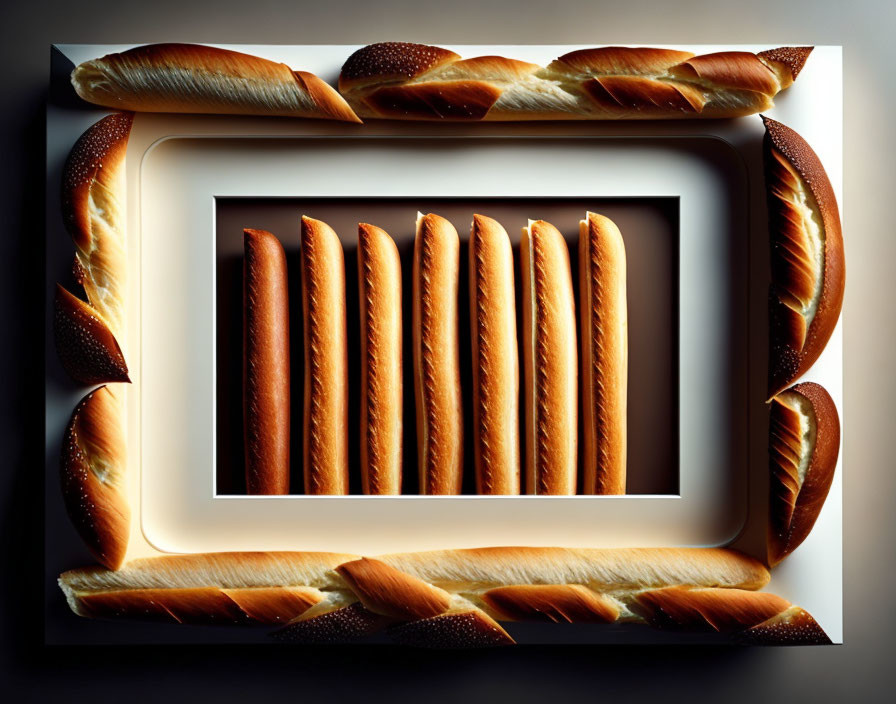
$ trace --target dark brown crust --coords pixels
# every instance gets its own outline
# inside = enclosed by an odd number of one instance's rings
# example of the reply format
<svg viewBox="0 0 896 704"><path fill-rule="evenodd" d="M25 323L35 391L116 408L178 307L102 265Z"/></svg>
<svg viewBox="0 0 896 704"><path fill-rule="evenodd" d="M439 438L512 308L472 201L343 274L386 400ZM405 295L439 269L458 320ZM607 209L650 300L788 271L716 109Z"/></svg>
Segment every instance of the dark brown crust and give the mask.
<svg viewBox="0 0 896 704"><path fill-rule="evenodd" d="M845 283L845 267L842 235L839 212L833 188L818 157L802 137L785 125L763 116L766 132L764 143L766 182L770 223L772 278L770 301L769 398L781 391L806 372L818 358L826 345L838 321L842 305ZM799 224L784 194L793 188L794 172L801 181L800 185L811 193L821 215L824 234L824 267L821 297L810 325L805 329L802 315L786 304L802 286L798 275L812 264L798 259L805 256L799 248Z"/></svg>
<svg viewBox="0 0 896 704"><path fill-rule="evenodd" d="M401 268L397 248L388 233L374 226L362 223L359 227L358 242L358 269L361 334L361 435L363 439L360 452L362 489L365 494L400 494L402 478L402 332L401 309Z"/></svg>
<svg viewBox="0 0 896 704"><path fill-rule="evenodd" d="M462 418L457 321L457 291L459 272L459 238L453 226L445 219L433 214L422 216L418 224L414 253L414 298L413 302L415 375L420 494L457 494L461 493L463 473Z"/></svg>
<svg viewBox="0 0 896 704"><path fill-rule="evenodd" d="M478 121L483 119L503 92L493 85L482 81L461 81L439 82L434 81L418 85L387 87L374 91L363 100L376 116L405 119Z"/></svg>
<svg viewBox="0 0 896 704"><path fill-rule="evenodd" d="M133 120L133 112L119 112L107 116L96 123L81 135L69 154L63 170L62 187L62 215L69 233L79 249L87 252L93 245L89 216L88 201L91 189L96 185L103 186L107 184L107 174L119 168L125 154Z"/></svg>
<svg viewBox="0 0 896 704"><path fill-rule="evenodd" d="M97 312L57 283L54 305L54 337L57 354L64 369L76 381L87 386L114 382L130 382L127 365L117 340Z"/></svg>
<svg viewBox="0 0 896 704"><path fill-rule="evenodd" d="M68 514L79 534L96 559L107 568L115 570L123 563L129 539L130 512L122 483L126 460L126 451L121 423L119 402L107 386L102 386L85 396L75 409L65 432L62 445L61 476L62 493Z"/></svg>
<svg viewBox="0 0 896 704"><path fill-rule="evenodd" d="M507 233L495 220L475 214L470 239L470 313L474 392L474 453L477 494L511 495L520 493L518 406L519 382L515 300L513 281L513 254Z"/></svg>
<svg viewBox="0 0 896 704"><path fill-rule="evenodd" d="M446 62L461 58L455 53L439 47L405 42L383 42L368 45L354 52L346 61L342 67L338 85L340 92L358 84L373 79L386 82L391 81L405 80L419 76Z"/></svg>
<svg viewBox="0 0 896 704"><path fill-rule="evenodd" d="M772 400L770 416L770 454L771 464L768 544L768 564L774 567L799 546L809 534L817 519L828 495L836 467L840 443L840 424L836 405L826 390L818 384L807 382L796 385L788 390L801 395L810 402L813 410L815 429L815 442L805 479L800 487L797 471L801 459L799 421L794 412L777 398Z"/></svg>
<svg viewBox="0 0 896 704"><path fill-rule="evenodd" d="M634 76L612 76L588 79L583 85L584 90L599 107L618 117L632 117L640 113L647 117L653 117L670 112L682 117L701 112L706 101L702 92L683 82L659 81L649 78Z"/></svg>
<svg viewBox="0 0 896 704"><path fill-rule="evenodd" d="M832 642L826 633L810 614L800 607L793 606L787 610L741 633L735 634L735 640L742 643L752 645L830 645Z"/></svg>
<svg viewBox="0 0 896 704"><path fill-rule="evenodd" d="M637 595L632 609L654 627L662 629L734 633L758 625L790 608L789 602L773 594L735 589L710 588L704 589L693 589L675 586L662 589L646 591Z"/></svg>
<svg viewBox="0 0 896 704"><path fill-rule="evenodd" d="M526 621L545 621L559 623L612 623L619 617L619 608L612 600L592 590L580 585L517 585L492 589L482 594L482 599L503 620Z"/></svg>
<svg viewBox="0 0 896 704"><path fill-rule="evenodd" d="M611 220L590 212L580 224L579 277L583 371L584 473L584 494L624 494L626 482L626 411L627 404L626 269L624 244L618 229Z"/></svg>
<svg viewBox="0 0 896 704"><path fill-rule="evenodd" d="M305 619L299 619L276 631L272 635L279 640L309 644L331 644L352 643L374 634L393 622L389 618L365 609L359 602L348 606Z"/></svg>
<svg viewBox="0 0 896 704"><path fill-rule="evenodd" d="M790 72L791 82L797 78L814 47L809 46L807 47L783 47L759 52L756 56L765 62L770 62L783 65Z"/></svg>
<svg viewBox="0 0 896 704"><path fill-rule="evenodd" d="M112 591L85 595L79 598L79 606L85 615L92 618L115 618L196 624L237 624L262 623L267 624L286 623L314 605L320 598L301 588L222 589L214 587L183 589L155 589Z"/></svg>
<svg viewBox="0 0 896 704"><path fill-rule="evenodd" d="M335 569L339 573L358 597L366 609L392 618L407 621L433 617L446 611L450 605L450 594L423 581L389 566L379 560L364 558L354 561L345 563Z"/></svg>
<svg viewBox="0 0 896 704"><path fill-rule="evenodd" d="M397 642L404 645L434 649L465 649L495 647L515 644L513 640L500 625L483 612L470 610L465 612L455 612L393 626L388 629L389 636Z"/></svg>
<svg viewBox="0 0 896 704"><path fill-rule="evenodd" d="M243 323L243 388L245 465L247 493L270 495L289 493L290 450L290 405L289 314L287 268L285 253L278 239L268 231L248 229L244 231Z"/></svg>
<svg viewBox="0 0 896 704"><path fill-rule="evenodd" d="M325 223L303 216L301 248L305 362L304 391L303 461L305 492L309 494L347 494L349 487L347 456L347 367L344 260L342 247L335 233Z"/></svg>

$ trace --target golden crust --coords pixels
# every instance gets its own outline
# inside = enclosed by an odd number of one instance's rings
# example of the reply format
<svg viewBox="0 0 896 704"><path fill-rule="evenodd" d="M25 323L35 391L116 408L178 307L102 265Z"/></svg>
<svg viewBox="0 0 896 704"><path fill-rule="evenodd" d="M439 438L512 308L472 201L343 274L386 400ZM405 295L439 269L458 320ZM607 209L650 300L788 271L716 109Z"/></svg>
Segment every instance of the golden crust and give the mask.
<svg viewBox="0 0 896 704"><path fill-rule="evenodd" d="M245 469L248 494L288 494L290 466L290 357L288 286L285 252L278 239L269 231L246 229L244 233L243 320L243 372Z"/></svg>
<svg viewBox="0 0 896 704"><path fill-rule="evenodd" d="M481 595L486 604L498 613L502 620L563 622L572 623L612 623L619 617L620 611L615 601L580 585L516 585L491 589Z"/></svg>
<svg viewBox="0 0 896 704"><path fill-rule="evenodd" d="M626 266L624 242L616 225L606 217L589 212L580 223L579 257L581 333L582 341L582 377L584 444L584 494L624 494L626 477L627 339Z"/></svg>
<svg viewBox="0 0 896 704"><path fill-rule="evenodd" d="M96 310L57 284L54 305L54 337L57 354L64 369L75 380L87 386L112 382L130 382L127 365L117 340L100 315Z"/></svg>
<svg viewBox="0 0 896 704"><path fill-rule="evenodd" d="M654 627L698 631L709 630L726 633L738 632L757 625L790 608L790 603L774 594L736 589L693 589L677 586L642 592L636 596L634 610Z"/></svg>
<svg viewBox="0 0 896 704"><path fill-rule="evenodd" d="M469 247L469 269L472 364L474 390L473 419L474 436L473 449L478 494L520 494L519 423L519 372L512 248L506 232L496 220L474 214Z"/></svg>
<svg viewBox="0 0 896 704"><path fill-rule="evenodd" d="M722 118L749 115L770 107L775 94L792 83L809 52L803 48L779 48L758 55L746 52L722 52L696 57L690 52L651 48L607 47L571 52L543 67L504 57L486 56L463 59L450 51L430 46L396 43L363 48L349 59L340 78L339 89L360 115L372 117L429 120L662 119L689 117Z"/></svg>
<svg viewBox="0 0 896 704"><path fill-rule="evenodd" d="M304 384L303 464L305 490L306 494L347 494L349 489L348 464L348 408L344 257L341 243L333 230L322 222L303 215L301 226L302 295L303 299L305 367Z"/></svg>
<svg viewBox="0 0 896 704"><path fill-rule="evenodd" d="M568 248L561 234L548 222L536 221L523 230L521 252L524 316L524 353L526 412L526 492L530 494L575 494L577 479L577 362L575 314Z"/></svg>
<svg viewBox="0 0 896 704"><path fill-rule="evenodd" d="M772 399L770 415L770 457L771 463L768 544L768 561L771 566L776 565L800 545L810 533L826 500L836 468L840 442L840 429L839 416L833 400L824 388L817 384L808 382L796 385ZM801 467L806 467L804 477L801 477Z"/></svg>
<svg viewBox="0 0 896 704"><path fill-rule="evenodd" d="M414 254L413 346L420 490L420 494L459 494L462 488L463 468L463 426L459 366L457 301L459 270L459 238L453 226L445 219L433 214L418 217Z"/></svg>
<svg viewBox="0 0 896 704"><path fill-rule="evenodd" d="M129 537L130 511L123 486L126 467L126 449L121 423L121 404L108 387L102 386L85 396L74 410L63 437L61 468L61 483L63 497L68 514L79 534L97 560L108 569L117 569L124 560Z"/></svg>
<svg viewBox="0 0 896 704"><path fill-rule="evenodd" d="M845 282L845 267L842 234L838 207L832 186L817 155L795 131L776 121L763 117L766 133L764 144L766 183L770 222L772 285L770 296L770 329L769 396L774 396L806 372L821 354L837 323L842 305Z"/></svg>
<svg viewBox="0 0 896 704"><path fill-rule="evenodd" d="M310 73L293 71L284 64L229 50L194 44L163 43L142 46L82 63L73 71L71 80L76 92L86 101L112 108L151 112L246 114L333 119L355 122L361 122L338 92Z"/></svg>
<svg viewBox="0 0 896 704"><path fill-rule="evenodd" d="M125 204L124 161L133 118L132 113L115 113L100 120L82 134L70 152L63 170L62 191L62 213L65 224L77 248L76 256L88 302L97 311L119 343L123 342L124 322L126 262L125 253Z"/></svg>
<svg viewBox="0 0 896 704"><path fill-rule="evenodd" d="M358 265L359 297L361 332L361 444L360 453L362 489L365 494L400 494L402 477L403 405L401 291L401 266L397 247L387 232L362 222L359 226Z"/></svg>
<svg viewBox="0 0 896 704"><path fill-rule="evenodd" d="M354 561L343 563L336 570L348 584L364 606L369 610L395 619L406 620L414 620L433 617L446 611L451 603L450 595L441 589L400 571L378 560L365 558Z"/></svg>

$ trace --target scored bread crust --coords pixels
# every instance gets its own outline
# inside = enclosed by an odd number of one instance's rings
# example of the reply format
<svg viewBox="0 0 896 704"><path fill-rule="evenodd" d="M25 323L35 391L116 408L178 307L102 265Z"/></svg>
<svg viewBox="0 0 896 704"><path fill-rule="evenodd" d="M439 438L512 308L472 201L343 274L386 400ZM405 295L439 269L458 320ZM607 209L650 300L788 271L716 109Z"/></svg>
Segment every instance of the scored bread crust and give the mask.
<svg viewBox="0 0 896 704"><path fill-rule="evenodd" d="M770 314L769 398L783 390L811 367L824 349L839 319L845 287L845 264L840 216L833 188L818 157L805 140L792 129L770 118L762 117L766 130L764 145L765 174L770 223L772 281L769 299Z"/></svg>
<svg viewBox="0 0 896 704"><path fill-rule="evenodd" d="M785 47L757 53L733 51L696 56L689 52L650 48L606 47L569 52L545 67L496 55L464 59L452 51L433 46L394 42L367 45L350 56L342 68L338 85L341 93L360 116L403 119L494 120L717 118L749 115L772 107L775 94L792 84L811 51L811 47Z"/></svg>
<svg viewBox="0 0 896 704"><path fill-rule="evenodd" d="M600 549L503 547L394 554L372 558L330 553L209 553L134 560L117 573L95 567L63 572L58 581L73 611L81 616L135 618L192 623L287 623L275 635L281 639L309 643L353 641L384 629L394 641L426 647L470 647L513 643L497 620L609 623L615 622L646 623L663 629L712 630L762 642L829 642L811 616L775 595L754 592L768 583L769 573L759 562L733 550L713 548Z"/></svg>
<svg viewBox="0 0 896 704"><path fill-rule="evenodd" d="M118 568L124 561L128 543L130 524L130 510L125 493L126 447L121 423L122 403L109 386L102 386L87 394L76 407L70 419L63 438L60 474L63 498L69 516L79 534L99 563L113 570Z"/></svg>
<svg viewBox="0 0 896 704"><path fill-rule="evenodd" d="M284 64L242 53L203 45L166 43L145 45L82 63L72 71L71 81L78 95L88 102L119 109L150 112L244 114L331 119L354 122L361 122L336 90L311 73L292 70Z"/></svg>
<svg viewBox="0 0 896 704"><path fill-rule="evenodd" d="M397 247L388 233L372 225L360 223L358 234L358 269L361 340L361 439L360 456L362 489L365 494L400 494L402 477L403 404L402 358L401 265Z"/></svg>
<svg viewBox="0 0 896 704"><path fill-rule="evenodd" d="M469 246L469 273L473 387L473 452L475 464L477 494L511 495L520 493L519 427L519 371L512 247L507 233L497 221L481 215L474 215Z"/></svg>
<svg viewBox="0 0 896 704"><path fill-rule="evenodd" d="M626 261L624 243L616 225L606 217L588 211L585 220L580 221L579 246L580 307L582 348L582 378L584 494L624 494L626 478L627 378L628 354L627 336Z"/></svg>
<svg viewBox="0 0 896 704"><path fill-rule="evenodd" d="M413 271L413 327L414 373L417 425L419 484L420 494L461 494L463 475L463 427L458 344L458 319L459 237L451 223L436 214L418 215L415 241Z"/></svg>
<svg viewBox="0 0 896 704"><path fill-rule="evenodd" d="M305 494L347 494L349 489L348 462L348 412L345 279L343 248L335 232L325 223L302 215L301 226L301 245L304 351L305 366L304 381L303 465Z"/></svg>
<svg viewBox="0 0 896 704"><path fill-rule="evenodd" d="M290 350L287 266L285 253L277 237L264 230L244 229L243 326L243 391L245 463L247 494L289 494L290 465Z"/></svg>
<svg viewBox="0 0 896 704"><path fill-rule="evenodd" d="M836 405L826 390L816 383L808 382L796 385L774 397L771 402L769 450L770 454L770 496L767 550L769 565L773 566L779 563L799 546L809 534L817 519L828 495L836 467L840 443L840 423Z"/></svg>
<svg viewBox="0 0 896 704"><path fill-rule="evenodd" d="M568 249L565 240L556 228L544 221L533 221L522 231L521 254L523 293L526 441L526 494L573 495L577 488L577 361L574 301Z"/></svg>

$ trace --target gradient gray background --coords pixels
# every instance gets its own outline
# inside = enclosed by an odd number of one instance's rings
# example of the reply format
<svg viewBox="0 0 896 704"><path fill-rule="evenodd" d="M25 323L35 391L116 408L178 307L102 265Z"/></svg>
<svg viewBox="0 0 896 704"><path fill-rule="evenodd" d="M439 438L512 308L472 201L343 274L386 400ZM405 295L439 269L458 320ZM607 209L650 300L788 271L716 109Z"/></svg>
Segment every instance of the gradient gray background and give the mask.
<svg viewBox="0 0 896 704"><path fill-rule="evenodd" d="M42 2L4 2L0 15L3 61L0 163L3 224L0 287L3 341L0 447L9 454L0 471L0 620L3 631L0 686L17 701L47 701L58 698L140 701L196 699L264 701L269 698L422 697L432 701L471 699L522 701L598 698L602 700L853 701L889 701L895 679L890 653L896 613L893 603L894 508L896 465L892 457L894 374L890 362L896 340L892 262L896 259L893 224L896 87L895 3L882 0L851 3L768 0L663 2L659 0L600 2L551 0L534 7L508 1L456 0L439 3L402 0L279 2L268 0L149 0L139 3L86 0ZM844 46L844 189L848 282L844 313L845 351L845 475L844 480L845 646L823 648L522 648L482 653L433 654L386 648L116 648L53 649L41 646L40 547L42 543L43 253L44 105L51 44L180 41L250 43L366 43L385 39L438 43L679 43L839 44Z"/></svg>

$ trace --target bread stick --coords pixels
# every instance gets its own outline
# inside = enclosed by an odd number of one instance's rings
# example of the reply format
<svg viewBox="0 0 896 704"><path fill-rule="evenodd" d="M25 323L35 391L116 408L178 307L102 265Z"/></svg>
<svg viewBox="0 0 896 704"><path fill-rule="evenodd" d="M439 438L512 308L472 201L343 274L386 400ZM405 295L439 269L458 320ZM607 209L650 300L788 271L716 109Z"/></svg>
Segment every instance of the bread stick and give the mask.
<svg viewBox="0 0 896 704"><path fill-rule="evenodd" d="M414 254L413 347L414 351L419 480L421 494L461 494L463 476L462 417L458 342L458 312L459 240L457 232L448 221L434 214L418 214Z"/></svg>
<svg viewBox="0 0 896 704"><path fill-rule="evenodd" d="M526 440L526 492L530 494L572 495L577 492L577 362L575 314L568 248L562 235L549 222L531 221L522 233L521 254L523 292Z"/></svg>
<svg viewBox="0 0 896 704"><path fill-rule="evenodd" d="M303 215L301 225L302 290L304 322L304 383L303 462L305 494L347 494L349 489L348 460L348 409L344 258L342 246L335 232L322 222Z"/></svg>
<svg viewBox="0 0 896 704"><path fill-rule="evenodd" d="M243 325L243 380L245 468L248 494L288 494L290 469L290 357L288 288L286 258L282 245L272 233L263 230L245 229L244 234Z"/></svg>

